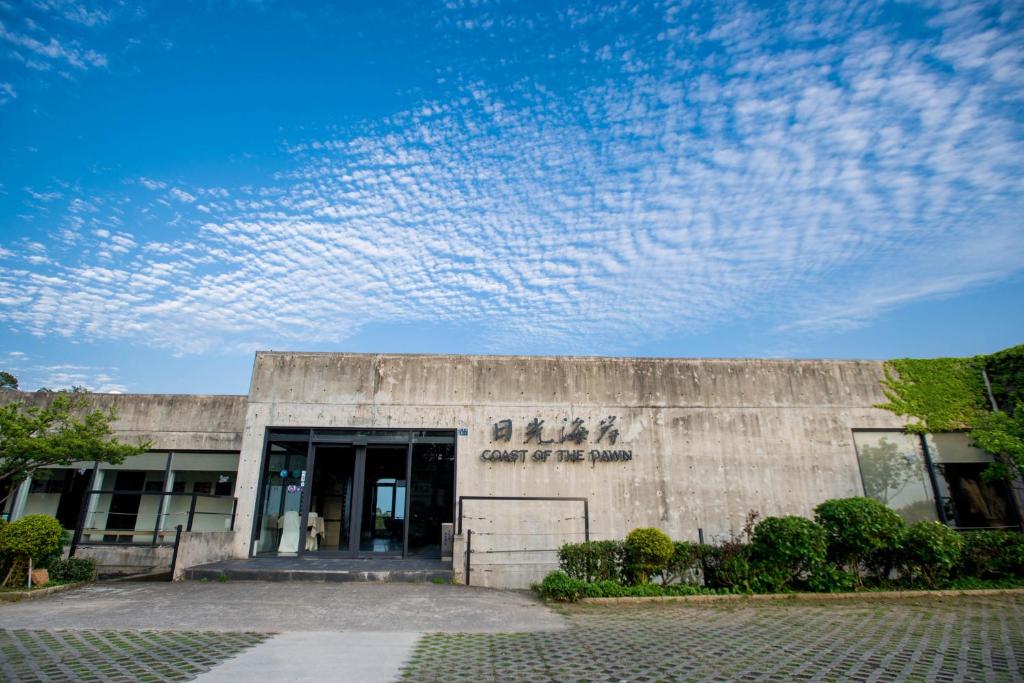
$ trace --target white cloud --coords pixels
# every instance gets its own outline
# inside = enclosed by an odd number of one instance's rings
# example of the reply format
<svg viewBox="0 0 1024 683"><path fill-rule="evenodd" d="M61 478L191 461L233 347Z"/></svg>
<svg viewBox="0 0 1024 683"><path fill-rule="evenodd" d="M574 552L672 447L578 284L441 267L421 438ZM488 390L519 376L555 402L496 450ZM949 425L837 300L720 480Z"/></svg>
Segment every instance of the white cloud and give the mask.
<svg viewBox="0 0 1024 683"><path fill-rule="evenodd" d="M17 94L11 83L0 82L0 105L6 104L9 101L17 98Z"/></svg>
<svg viewBox="0 0 1024 683"><path fill-rule="evenodd" d="M195 196L179 188L175 187L170 189L169 194L178 201L185 203L191 203L195 202L196 198Z"/></svg>
<svg viewBox="0 0 1024 683"><path fill-rule="evenodd" d="M1024 64L1014 46L1024 43L1020 22L955 7L930 10L930 29L906 36L871 8L795 4L758 9L715 7L704 26L687 11L669 11L640 30L627 9L523 18L508 8L525 75L512 87L498 86L486 68L468 64L450 92L383 120L286 144L293 162L266 185L229 188L174 187L141 177L137 182L149 191L168 190L119 216L110 213L118 198L74 199L68 212L89 219L88 243L61 255L14 247L17 260L0 265L0 319L39 335L129 340L185 353L266 344L295 347L345 340L366 323L431 321L477 330L496 350L605 351L757 315L773 321L764 334L793 336L860 325L886 310L1002 279L1023 268L1024 126L1017 115ZM600 55L600 68L565 83L564 73L532 67L531 49L548 54L547 38L532 27L559 24L563 37L582 25L599 25L605 46L561 52L568 68ZM489 21L466 5L459 32ZM161 225L155 237L113 223ZM46 257L53 263L28 268L29 259Z"/></svg>
<svg viewBox="0 0 1024 683"><path fill-rule="evenodd" d="M36 54L53 60L62 61L78 69L85 70L92 67L103 67L107 65L107 57L91 49L83 49L76 44L62 44L57 38L50 36L45 41L41 41L28 35L8 30L4 24L0 21L0 38L5 40L17 46L25 48Z"/></svg>

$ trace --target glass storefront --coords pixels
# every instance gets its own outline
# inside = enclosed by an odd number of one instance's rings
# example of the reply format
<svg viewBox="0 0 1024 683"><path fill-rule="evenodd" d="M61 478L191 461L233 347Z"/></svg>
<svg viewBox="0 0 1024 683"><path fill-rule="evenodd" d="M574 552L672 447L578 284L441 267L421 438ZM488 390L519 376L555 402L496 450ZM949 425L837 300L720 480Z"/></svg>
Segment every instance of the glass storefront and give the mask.
<svg viewBox="0 0 1024 683"><path fill-rule="evenodd" d="M938 513L919 436L897 431L854 431L854 439L865 495L881 502L895 511L909 524L919 521L934 521L938 519Z"/></svg>
<svg viewBox="0 0 1024 683"><path fill-rule="evenodd" d="M880 501L900 514L908 524L923 520L940 521L959 529L1017 528L1016 515L1007 485L1002 481L986 481L983 473L993 460L991 455L971 445L967 433L941 433L921 435L889 430L854 430L854 439L865 495Z"/></svg>
<svg viewBox="0 0 1024 683"><path fill-rule="evenodd" d="M441 525L454 520L455 438L451 431L361 430L269 430L261 478L260 498L252 550L253 555L292 556L296 555L403 556L410 554L440 557Z"/></svg>

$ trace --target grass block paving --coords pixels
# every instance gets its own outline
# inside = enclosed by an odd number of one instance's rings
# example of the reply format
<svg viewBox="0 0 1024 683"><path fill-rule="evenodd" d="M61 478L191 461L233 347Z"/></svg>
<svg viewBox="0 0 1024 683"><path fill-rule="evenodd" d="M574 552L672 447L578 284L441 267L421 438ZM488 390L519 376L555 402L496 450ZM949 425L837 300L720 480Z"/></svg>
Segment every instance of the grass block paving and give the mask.
<svg viewBox="0 0 1024 683"><path fill-rule="evenodd" d="M557 607L571 623L566 631L498 634L431 634L423 637L403 669L403 681L853 681L871 682L906 681L1024 681L1024 595L830 602L799 602L696 605L681 603L654 603L627 605L569 605Z"/></svg>
<svg viewBox="0 0 1024 683"><path fill-rule="evenodd" d="M272 636L268 633L236 632L115 631L107 630L12 630L0 630L0 680L33 682L68 681L104 682L109 681L187 681Z"/></svg>

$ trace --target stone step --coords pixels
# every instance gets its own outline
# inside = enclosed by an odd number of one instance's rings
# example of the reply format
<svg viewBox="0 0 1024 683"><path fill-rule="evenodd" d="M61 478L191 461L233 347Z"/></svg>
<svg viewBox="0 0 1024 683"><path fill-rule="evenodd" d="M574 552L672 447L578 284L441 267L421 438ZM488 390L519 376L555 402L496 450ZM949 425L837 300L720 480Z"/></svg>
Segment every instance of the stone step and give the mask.
<svg viewBox="0 0 1024 683"><path fill-rule="evenodd" d="M227 581L293 581L316 582L393 582L450 583L453 575L452 570L407 570L395 569L373 570L310 570L288 569L236 569L230 568L220 569L197 567L186 570L185 575L187 580Z"/></svg>

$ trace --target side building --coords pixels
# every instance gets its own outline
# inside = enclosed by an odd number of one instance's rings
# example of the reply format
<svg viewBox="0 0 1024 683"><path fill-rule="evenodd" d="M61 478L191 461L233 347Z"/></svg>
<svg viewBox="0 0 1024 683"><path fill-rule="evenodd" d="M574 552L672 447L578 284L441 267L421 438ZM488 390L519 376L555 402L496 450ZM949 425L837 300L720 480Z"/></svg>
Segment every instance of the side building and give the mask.
<svg viewBox="0 0 1024 683"><path fill-rule="evenodd" d="M1019 528L1019 499L1006 487L980 478L991 456L969 445L966 434L910 435L903 419L873 406L882 402L882 362L357 354L257 352L248 396L96 395L97 405L115 407L119 437L151 440L153 450L114 467L84 462L23 484L6 507L9 518L44 511L76 531L76 547L122 569L165 561L179 526L205 549L187 561L226 558L374 558L383 561L449 557L457 578L481 585L524 588L554 567L556 549L564 542L622 537L634 527L655 526L677 539L720 541L739 532L748 513L811 515L815 505L829 498L866 495L882 500L910 522L933 518L959 528ZM27 402L49 400L42 394L12 395Z"/></svg>

